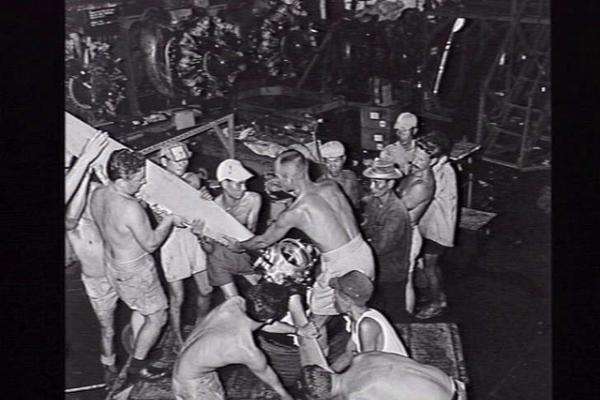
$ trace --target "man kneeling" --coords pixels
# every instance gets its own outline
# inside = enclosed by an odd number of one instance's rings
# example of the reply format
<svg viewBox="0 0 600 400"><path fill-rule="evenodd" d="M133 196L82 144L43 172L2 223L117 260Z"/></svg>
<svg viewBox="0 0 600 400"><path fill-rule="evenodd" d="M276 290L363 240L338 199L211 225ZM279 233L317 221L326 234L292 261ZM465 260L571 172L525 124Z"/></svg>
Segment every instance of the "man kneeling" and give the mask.
<svg viewBox="0 0 600 400"><path fill-rule="evenodd" d="M285 400L293 399L284 388L262 352L255 344L251 333L282 318L287 313L288 293L284 287L271 283L261 283L249 289L245 299L239 296L233 296L210 312L194 330L187 339L175 364L173 372L173 391L177 400L220 400L225 399L224 391L215 369L231 364L244 364L259 378L274 389ZM301 329L298 333L303 334Z"/></svg>

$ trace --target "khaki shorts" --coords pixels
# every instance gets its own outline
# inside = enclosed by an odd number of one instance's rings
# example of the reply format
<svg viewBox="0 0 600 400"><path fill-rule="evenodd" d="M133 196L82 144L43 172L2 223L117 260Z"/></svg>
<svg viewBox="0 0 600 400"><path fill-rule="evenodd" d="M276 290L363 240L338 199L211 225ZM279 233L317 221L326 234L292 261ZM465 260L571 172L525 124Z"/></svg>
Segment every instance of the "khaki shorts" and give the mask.
<svg viewBox="0 0 600 400"><path fill-rule="evenodd" d="M230 250L226 247L218 243L214 243L214 251L208 255L208 273L209 281L212 286L222 286L229 283L234 282L233 275L242 275L256 273L253 269L250 256L246 253L236 253Z"/></svg>
<svg viewBox="0 0 600 400"><path fill-rule="evenodd" d="M373 280L375 276L374 257L371 249L361 236L359 235L340 248L321 254L321 272L316 279L311 292L310 309L313 314L324 315L335 315L339 314L334 305L334 290L328 285L331 278L340 276L352 270L359 270Z"/></svg>
<svg viewBox="0 0 600 400"><path fill-rule="evenodd" d="M206 270L207 266L207 261L206 254L198 242L197 238L188 229L174 228L171 233L162 246L160 252L161 263L167 282L173 282L188 278L192 275Z"/></svg>
<svg viewBox="0 0 600 400"><path fill-rule="evenodd" d="M225 393L217 373L213 371L198 378L187 380L180 382L175 378L172 379L173 394L174 394L176 400L225 400Z"/></svg>
<svg viewBox="0 0 600 400"><path fill-rule="evenodd" d="M92 307L96 314L99 318L106 313L113 313L116 307L118 296L116 291L109 281L106 276L100 277L90 277L82 274L81 277L84 287L90 301Z"/></svg>
<svg viewBox="0 0 600 400"><path fill-rule="evenodd" d="M146 254L136 259L125 263L115 263L108 257L105 258L106 262L106 270L108 279L115 289L120 298L125 302L130 309L137 311L143 315L149 315L168 308L167 298L161 286L155 266L155 262L151 255Z"/></svg>

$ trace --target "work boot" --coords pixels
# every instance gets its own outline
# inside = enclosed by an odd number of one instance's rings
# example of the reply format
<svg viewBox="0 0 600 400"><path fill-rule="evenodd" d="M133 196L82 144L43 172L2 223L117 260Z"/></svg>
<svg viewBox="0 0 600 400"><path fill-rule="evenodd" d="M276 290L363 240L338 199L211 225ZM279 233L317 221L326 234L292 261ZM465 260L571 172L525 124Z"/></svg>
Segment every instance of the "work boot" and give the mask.
<svg viewBox="0 0 600 400"><path fill-rule="evenodd" d="M103 365L103 376L106 387L107 390L111 388L113 385L118 375L118 371L115 364L112 365Z"/></svg>

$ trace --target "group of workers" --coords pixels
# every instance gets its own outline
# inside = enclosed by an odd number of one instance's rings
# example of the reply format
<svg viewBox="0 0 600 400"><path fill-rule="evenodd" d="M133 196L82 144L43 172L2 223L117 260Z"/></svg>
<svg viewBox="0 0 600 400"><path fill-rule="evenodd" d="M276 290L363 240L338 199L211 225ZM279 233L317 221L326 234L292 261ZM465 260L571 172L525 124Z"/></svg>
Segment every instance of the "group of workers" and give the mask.
<svg viewBox="0 0 600 400"><path fill-rule="evenodd" d="M148 357L168 320L180 349L172 374L173 393L178 400L226 398L216 370L228 364L243 364L285 399L291 398L251 335L258 329L297 336L302 363L302 387L307 398L388 399L451 399L457 391L456 383L439 369L413 361L387 318L398 319L400 313L414 313L413 275L422 274L430 289L432 301L415 315L425 319L439 314L447 303L441 290L438 257L452 244L456 219L456 179L447 157L450 142L442 133L433 132L416 141L417 120L413 114L401 113L394 126L399 141L386 147L362 175L370 180L370 194L361 198L359 180L352 171L342 169L347 157L341 142L326 142L320 150L328 172L314 181L309 174L309 160L298 150L285 150L273 161L274 179L278 188L292 197L263 232L241 242L227 236L216 241L203 220L192 221L145 203L137 195L146 181L146 158L126 148L110 153L105 169L94 163L106 147L107 135L99 133L91 139L66 176L66 229L81 264L83 284L101 326L101 361L110 380L116 372L114 349L114 312L119 298L132 310L132 360L127 371L129 381L160 378L168 372ZM163 168L198 190L198 197L213 202L254 234L262 204L261 195L246 189L246 181L254 176L236 159L223 160L215 171L222 193L214 198L197 174L186 172L192 155L185 143L177 142L164 145L158 157ZM284 238L293 227L303 233L320 252L320 268L308 297L308 310L295 306L298 296L282 286L261 280L254 270L249 252L267 248ZM333 315L345 314L350 321L351 338L343 354L329 365L325 359L329 352L326 324ZM183 279L193 276L198 289L196 322L192 333L184 340L181 327L181 308L183 301ZM169 299L161 285L153 253L160 250L160 263L168 286ZM210 297L213 286L221 288L225 301L211 310ZM251 287L241 295L233 277L242 275ZM291 312L292 322L283 318ZM149 215L156 220L154 229Z"/></svg>

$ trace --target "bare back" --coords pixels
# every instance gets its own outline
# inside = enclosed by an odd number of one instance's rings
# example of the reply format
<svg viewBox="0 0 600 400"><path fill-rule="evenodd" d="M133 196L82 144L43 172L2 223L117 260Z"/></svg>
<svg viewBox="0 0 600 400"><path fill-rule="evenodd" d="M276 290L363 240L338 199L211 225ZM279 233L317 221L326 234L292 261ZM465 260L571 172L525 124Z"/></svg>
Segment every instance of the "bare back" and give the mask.
<svg viewBox="0 0 600 400"><path fill-rule="evenodd" d="M435 182L433 174L431 170L427 170L422 173L409 175L401 181L397 189L397 193L408 209L411 220L413 226L417 224L429 205L433 197L435 190Z"/></svg>
<svg viewBox="0 0 600 400"><path fill-rule="evenodd" d="M311 238L323 253L339 248L360 234L352 209L346 197L338 185L332 181L321 181L313 184L309 190L292 204L289 211L296 215L295 227L301 230Z"/></svg>
<svg viewBox="0 0 600 400"><path fill-rule="evenodd" d="M99 229L103 239L105 252L116 261L128 261L138 257L146 252L138 242L129 227L129 216L133 213L145 212L137 200L133 197L129 198L124 195L118 193L109 185L100 188L95 191L91 198L91 213Z"/></svg>
<svg viewBox="0 0 600 400"><path fill-rule="evenodd" d="M342 392L340 397L347 400L418 400L422 399L435 400L450 400L455 392L452 379L439 369L432 366L421 364L409 358L397 354L378 352L369 352L357 355L353 360L352 364L348 370L340 375Z"/></svg>
<svg viewBox="0 0 600 400"><path fill-rule="evenodd" d="M248 318L242 308L244 301L240 296L234 296L212 310L193 331L184 344L173 370L173 376L180 381L197 378L218 368L231 364L247 364L251 357L264 357L254 343L251 328L252 321Z"/></svg>

